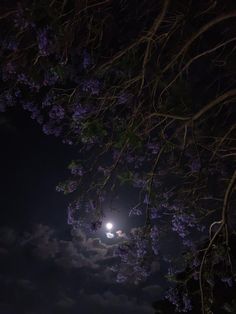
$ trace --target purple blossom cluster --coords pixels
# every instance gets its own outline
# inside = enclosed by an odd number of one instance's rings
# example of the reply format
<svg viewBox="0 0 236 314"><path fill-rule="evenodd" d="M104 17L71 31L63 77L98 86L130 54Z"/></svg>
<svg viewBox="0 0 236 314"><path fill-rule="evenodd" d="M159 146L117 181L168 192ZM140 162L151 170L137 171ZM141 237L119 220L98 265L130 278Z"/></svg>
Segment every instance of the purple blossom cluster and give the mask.
<svg viewBox="0 0 236 314"><path fill-rule="evenodd" d="M150 142L147 144L147 148L153 156L154 155L155 155L159 153L160 147L159 143L156 143Z"/></svg>
<svg viewBox="0 0 236 314"><path fill-rule="evenodd" d="M80 213L81 205L79 201L74 201L68 205L67 212L67 223L70 225L77 226L79 223L79 217Z"/></svg>
<svg viewBox="0 0 236 314"><path fill-rule="evenodd" d="M56 188L56 191L59 192L63 192L65 194L71 193L75 191L77 189L78 185L77 181L73 180L69 180L63 183L58 184Z"/></svg>
<svg viewBox="0 0 236 314"><path fill-rule="evenodd" d="M47 56L51 54L53 52L54 48L54 39L52 38L51 31L48 26L38 31L37 40L38 38L38 46L39 52L41 56Z"/></svg>
<svg viewBox="0 0 236 314"><path fill-rule="evenodd" d="M130 234L123 243L117 246L114 252L114 256L119 257L120 261L120 265L118 275L122 277L122 282L131 280L138 284L140 282L146 280L151 273L151 261L153 255L158 255L159 251L159 234L157 226L153 226L149 232L144 228L136 228L132 230ZM117 281L120 282L120 281L117 277Z"/></svg>
<svg viewBox="0 0 236 314"><path fill-rule="evenodd" d="M232 276L223 276L221 279L221 281L225 283L228 287L232 287L233 285L233 281L234 281Z"/></svg>
<svg viewBox="0 0 236 314"><path fill-rule="evenodd" d="M56 72L53 68L50 69L45 71L44 75L43 84L45 86L54 86L60 79L59 75Z"/></svg>
<svg viewBox="0 0 236 314"><path fill-rule="evenodd" d="M159 233L158 228L155 224L151 229L150 235L152 243L152 249L155 255L158 255L159 251Z"/></svg>
<svg viewBox="0 0 236 314"><path fill-rule="evenodd" d="M75 163L77 162L72 162L69 166L69 168L71 172L71 174L75 176L79 176L82 177L84 173L84 171L83 167L79 164Z"/></svg>
<svg viewBox="0 0 236 314"><path fill-rule="evenodd" d="M124 243L125 244L118 245L115 250L114 252L114 256L119 257L122 263L126 263L128 262L129 252L129 247L128 245Z"/></svg>
<svg viewBox="0 0 236 314"><path fill-rule="evenodd" d="M171 288L167 291L166 295L166 299L175 306L177 312L183 313L188 312L192 310L192 306L191 301L187 293L185 293L181 294L179 290L176 288Z"/></svg>
<svg viewBox="0 0 236 314"><path fill-rule="evenodd" d="M84 118L86 114L88 111L89 110L81 105L82 104L76 103L78 104L74 105L72 111L73 111L72 115L72 119L75 121L79 121Z"/></svg>
<svg viewBox="0 0 236 314"><path fill-rule="evenodd" d="M3 49L15 52L17 51L19 43L15 38L5 38L7 39L3 40L2 45L2 49Z"/></svg>
<svg viewBox="0 0 236 314"><path fill-rule="evenodd" d="M59 137L61 135L62 131L62 126L58 125L54 122L53 121L49 121L45 123L44 123L42 127L43 132L47 135L53 135L57 137Z"/></svg>
<svg viewBox="0 0 236 314"><path fill-rule="evenodd" d="M196 219L194 215L193 214L189 215L182 213L180 214L174 214L172 218L172 230L178 233L178 234L181 238L185 238L189 233L189 228L192 228L196 226Z"/></svg>
<svg viewBox="0 0 236 314"><path fill-rule="evenodd" d="M14 17L14 24L17 30L25 31L31 24L26 17L26 16L25 12L20 3L18 3L18 5L16 13Z"/></svg>
<svg viewBox="0 0 236 314"><path fill-rule="evenodd" d="M15 64L11 61L7 61L6 63L2 65L2 71L1 75L2 77L2 81L5 82L9 80L10 80L15 77L16 72L16 68Z"/></svg>
<svg viewBox="0 0 236 314"><path fill-rule="evenodd" d="M90 55L86 49L84 49L83 52L83 62L82 60L83 69L87 70L92 64L91 56Z"/></svg>
<svg viewBox="0 0 236 314"><path fill-rule="evenodd" d="M133 177L133 185L134 187L139 189L142 188L146 188L147 184L147 180L144 178L140 176L136 173L135 173Z"/></svg>
<svg viewBox="0 0 236 314"><path fill-rule="evenodd" d="M139 237L138 236L135 240L136 248L136 252L137 258L142 259L144 258L147 253L148 249L148 243L147 239Z"/></svg>
<svg viewBox="0 0 236 314"><path fill-rule="evenodd" d="M15 105L16 99L16 98L12 91L8 90L6 91L4 91L0 96L0 112L5 112L8 107L11 107Z"/></svg>
<svg viewBox="0 0 236 314"><path fill-rule="evenodd" d="M143 213L141 208L137 206L136 206L132 208L129 213L129 216L141 216Z"/></svg>
<svg viewBox="0 0 236 314"><path fill-rule="evenodd" d="M152 219L156 219L160 218L160 216L158 208L154 207L151 207L150 212L150 218Z"/></svg>
<svg viewBox="0 0 236 314"><path fill-rule="evenodd" d="M82 90L87 93L88 93L93 96L94 95L98 95L100 91L100 82L98 80L94 79L87 79L82 82Z"/></svg>
<svg viewBox="0 0 236 314"><path fill-rule="evenodd" d="M43 116L39 108L35 103L31 102L26 102L24 103L23 104L23 108L31 113L31 118L35 120L40 124L44 123L43 122Z"/></svg>
<svg viewBox="0 0 236 314"><path fill-rule="evenodd" d="M56 122L60 122L61 119L62 121L65 115L65 112L62 106L58 105L53 105L49 112L49 117L52 119L58 121Z"/></svg>
<svg viewBox="0 0 236 314"><path fill-rule="evenodd" d="M27 75L25 73L21 73L17 75L17 82L21 84L25 85L30 88L30 90L38 92L40 88L40 85Z"/></svg>
<svg viewBox="0 0 236 314"><path fill-rule="evenodd" d="M198 157L197 159L195 159L191 160L189 167L190 167L192 173L195 173L200 171L201 167L201 163Z"/></svg>
<svg viewBox="0 0 236 314"><path fill-rule="evenodd" d="M121 283L119 284L127 282L128 278L124 273L120 271L120 272L117 273L116 279L117 283Z"/></svg>
<svg viewBox="0 0 236 314"><path fill-rule="evenodd" d="M131 97L131 95L126 92L122 92L118 95L117 100L117 104L119 105L123 105L127 103Z"/></svg>
<svg viewBox="0 0 236 314"><path fill-rule="evenodd" d="M95 220L90 223L90 229L92 232L96 232L97 230L101 228L102 224L102 220L98 219L96 220Z"/></svg>

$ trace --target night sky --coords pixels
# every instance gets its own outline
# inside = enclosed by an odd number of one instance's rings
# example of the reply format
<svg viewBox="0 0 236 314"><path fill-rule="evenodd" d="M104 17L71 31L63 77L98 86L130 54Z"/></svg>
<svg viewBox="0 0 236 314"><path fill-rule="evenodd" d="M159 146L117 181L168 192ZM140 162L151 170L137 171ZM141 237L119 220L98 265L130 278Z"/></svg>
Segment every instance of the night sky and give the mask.
<svg viewBox="0 0 236 314"><path fill-rule="evenodd" d="M63 144L55 138L44 135L38 126L31 120L26 112L14 110L2 115L0 128L2 149L1 154L1 206L3 214L1 220L0 238L1 270L0 275L1 281L0 314L20 313L81 313L86 314L97 313L137 313L143 314L154 313L151 305L161 293L162 289L156 282L156 278L138 286L117 284L114 273L107 268L113 264L112 252L113 246L118 240L110 240L105 237L104 227L97 234L90 237L81 231L71 231L71 227L66 224L68 198L55 191L55 187L62 178L67 174L66 167L76 153L76 149L68 145ZM116 230L130 226L127 215L119 213L110 214L110 218L117 223ZM157 263L152 266L158 271L160 265Z"/></svg>

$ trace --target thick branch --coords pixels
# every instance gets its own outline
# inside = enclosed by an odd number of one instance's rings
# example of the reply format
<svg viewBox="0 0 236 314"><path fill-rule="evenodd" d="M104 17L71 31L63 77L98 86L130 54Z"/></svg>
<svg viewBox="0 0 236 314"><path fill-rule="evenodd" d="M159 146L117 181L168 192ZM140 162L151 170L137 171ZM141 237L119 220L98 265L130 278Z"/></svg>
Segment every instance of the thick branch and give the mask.
<svg viewBox="0 0 236 314"><path fill-rule="evenodd" d="M224 227L226 223L227 213L228 204L231 192L232 192L236 179L236 171L235 171L231 179L226 191L224 198L223 206L222 211L222 216L219 227L210 241L210 242L205 250L201 263L199 273L199 281L201 297L202 313L203 314L205 314L204 301L203 282L203 270L207 255L212 247L212 246L214 242L221 232Z"/></svg>
<svg viewBox="0 0 236 314"><path fill-rule="evenodd" d="M164 73L168 70L169 70L179 57L185 53L193 42L201 35L209 29L219 23L230 18L236 17L236 11L232 11L234 12L227 13L220 16L214 19L202 27L201 27L199 31L194 34L185 44L175 56L170 63L168 63L166 67L162 70L162 73Z"/></svg>

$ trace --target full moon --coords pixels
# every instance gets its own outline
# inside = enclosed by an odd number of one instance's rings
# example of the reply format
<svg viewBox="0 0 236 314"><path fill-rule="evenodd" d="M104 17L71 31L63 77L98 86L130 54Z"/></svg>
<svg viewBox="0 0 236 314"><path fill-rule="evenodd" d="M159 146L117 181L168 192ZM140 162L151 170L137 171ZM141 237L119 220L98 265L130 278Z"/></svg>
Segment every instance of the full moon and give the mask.
<svg viewBox="0 0 236 314"><path fill-rule="evenodd" d="M106 226L107 230L111 230L113 228L113 224L109 222L106 224Z"/></svg>

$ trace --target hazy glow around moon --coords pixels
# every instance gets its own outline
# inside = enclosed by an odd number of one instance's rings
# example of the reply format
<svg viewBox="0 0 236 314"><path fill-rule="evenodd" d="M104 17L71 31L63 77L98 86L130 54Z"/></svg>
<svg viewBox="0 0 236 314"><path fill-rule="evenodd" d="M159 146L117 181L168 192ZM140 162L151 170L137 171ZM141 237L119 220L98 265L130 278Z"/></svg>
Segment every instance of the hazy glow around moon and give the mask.
<svg viewBox="0 0 236 314"><path fill-rule="evenodd" d="M111 230L113 228L113 224L109 222L106 224L106 226L107 230Z"/></svg>

